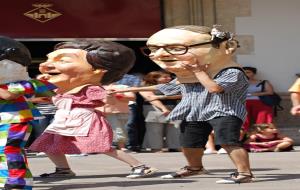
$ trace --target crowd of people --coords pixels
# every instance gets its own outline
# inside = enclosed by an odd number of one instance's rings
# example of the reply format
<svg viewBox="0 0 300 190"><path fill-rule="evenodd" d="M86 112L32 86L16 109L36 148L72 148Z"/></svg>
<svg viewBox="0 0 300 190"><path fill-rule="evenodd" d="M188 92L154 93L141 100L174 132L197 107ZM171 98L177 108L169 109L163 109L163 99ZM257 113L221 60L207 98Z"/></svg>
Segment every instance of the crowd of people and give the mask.
<svg viewBox="0 0 300 190"><path fill-rule="evenodd" d="M236 171L227 178L215 181L219 184L251 183L254 177L250 164L248 152L287 151L293 149L293 140L281 134L274 123L272 107L261 102L260 96L270 95L274 93L272 85L269 81L255 79L257 69L253 67L243 67L234 61L233 55L239 45L233 34L224 30L218 24L211 28L203 26L185 25L165 28L150 36L145 47L141 48L144 54L161 67L162 71L153 71L142 77L127 74L135 63L135 53L130 48L115 42L92 40L78 40L60 43L55 46L53 51L48 54L45 62L40 64L39 69L42 74L35 79L29 77L27 67L31 62L30 52L24 45L8 37L0 37L0 124L1 140L0 159L1 165L0 188L9 189L32 189L33 178L28 165L24 149L26 144L30 151L45 153L55 166L55 171L41 174L41 177L72 177L76 175L69 164L65 154L79 154L102 153L126 163L132 168L128 178L139 178L153 175L157 169L133 157L129 152L144 149L152 152L173 151L181 151L187 162L185 166L174 172L161 176L164 179L182 178L207 173L202 161L205 149L217 153L216 146L230 157ZM300 79L298 79L289 90L293 104L291 115L300 116ZM144 103L138 105L139 98L144 98ZM27 142L33 126L32 138Z"/></svg>

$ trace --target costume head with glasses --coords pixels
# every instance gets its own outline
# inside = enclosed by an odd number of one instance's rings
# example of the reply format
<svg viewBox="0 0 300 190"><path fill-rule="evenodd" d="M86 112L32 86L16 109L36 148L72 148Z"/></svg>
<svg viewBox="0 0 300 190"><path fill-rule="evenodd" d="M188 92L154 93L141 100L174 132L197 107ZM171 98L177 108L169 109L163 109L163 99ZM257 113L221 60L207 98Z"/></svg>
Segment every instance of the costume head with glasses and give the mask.
<svg viewBox="0 0 300 190"><path fill-rule="evenodd" d="M177 75L179 81L185 83L199 82L198 81L191 70L187 69L182 65L186 64L197 64L205 66L207 73L212 77L222 69L227 67L238 66L232 59L232 54L238 46L238 42L233 37L232 33L223 31L220 25L216 25L212 28L203 26L187 25L175 26L161 30L151 36L147 42L147 47L142 48L142 52L146 55L162 68Z"/></svg>

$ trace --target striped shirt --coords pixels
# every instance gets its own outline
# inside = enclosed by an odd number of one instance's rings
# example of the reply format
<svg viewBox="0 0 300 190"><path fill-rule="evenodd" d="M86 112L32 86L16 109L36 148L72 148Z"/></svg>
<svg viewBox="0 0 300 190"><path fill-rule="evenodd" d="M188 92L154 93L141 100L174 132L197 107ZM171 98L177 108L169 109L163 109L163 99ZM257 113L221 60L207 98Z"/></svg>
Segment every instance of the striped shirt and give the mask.
<svg viewBox="0 0 300 190"><path fill-rule="evenodd" d="M220 93L211 93L200 83L194 83L176 84L174 80L169 83L165 84L158 85L158 90L159 90L166 95L174 95L180 93L182 94L182 98L180 102L171 112L168 117L169 120L203 121L207 121L220 116L236 116L244 121L246 116L245 101L246 100L247 88L249 84L246 75L238 68L227 68L219 72L213 79L216 83L222 87L224 91Z"/></svg>

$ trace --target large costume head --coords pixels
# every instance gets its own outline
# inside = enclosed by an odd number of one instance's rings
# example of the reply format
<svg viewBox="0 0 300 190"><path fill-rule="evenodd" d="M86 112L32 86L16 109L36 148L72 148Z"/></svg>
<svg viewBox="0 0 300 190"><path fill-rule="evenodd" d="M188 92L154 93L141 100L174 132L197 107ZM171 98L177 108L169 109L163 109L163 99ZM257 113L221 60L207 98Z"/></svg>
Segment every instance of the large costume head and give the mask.
<svg viewBox="0 0 300 190"><path fill-rule="evenodd" d="M27 70L27 66L31 64L31 56L29 51L26 47L26 46L19 42L10 38L2 36L0 36L0 84L1 84L23 80L28 80L29 76Z"/></svg>
<svg viewBox="0 0 300 190"><path fill-rule="evenodd" d="M88 84L92 84L99 85L99 84L106 85L119 80L131 69L135 61L135 56L134 51L123 45L114 42L104 41L95 41L79 40L81 41L66 42L60 43L55 46L55 50L49 54L46 62L40 64L40 70L42 73L47 74L48 81L56 85L60 90L67 91L80 86Z"/></svg>
<svg viewBox="0 0 300 190"><path fill-rule="evenodd" d="M237 41L233 39L233 35L228 32L223 32L220 28L220 26L216 26L212 29L208 27L202 26L187 25L185 26L176 26L164 29L152 35L147 42L147 47L144 51L154 62L164 69L176 74L180 82L187 83L197 82L198 81L191 70L185 68L184 65L191 65L196 64L201 65L206 68L206 72L212 77L224 68L238 65L232 61L232 54L238 46Z"/></svg>

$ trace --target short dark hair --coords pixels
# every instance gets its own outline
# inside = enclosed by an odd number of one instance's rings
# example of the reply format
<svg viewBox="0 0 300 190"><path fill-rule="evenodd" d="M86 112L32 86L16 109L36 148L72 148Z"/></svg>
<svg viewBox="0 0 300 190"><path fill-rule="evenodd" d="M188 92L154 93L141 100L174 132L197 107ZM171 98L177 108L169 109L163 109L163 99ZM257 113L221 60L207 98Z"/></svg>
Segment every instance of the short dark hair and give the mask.
<svg viewBox="0 0 300 190"><path fill-rule="evenodd" d="M257 73L257 69L254 67L250 67L246 66L248 67L243 67L244 70L249 70L253 72L255 75Z"/></svg>
<svg viewBox="0 0 300 190"><path fill-rule="evenodd" d="M81 49L87 51L86 58L89 64L91 64L94 69L103 69L107 70L102 79L100 84L106 85L117 81L121 79L133 66L136 58L133 50L125 46L115 42L107 41L85 40L76 40L78 41L64 42L57 44L54 48L55 50L60 49L70 48L75 49Z"/></svg>

